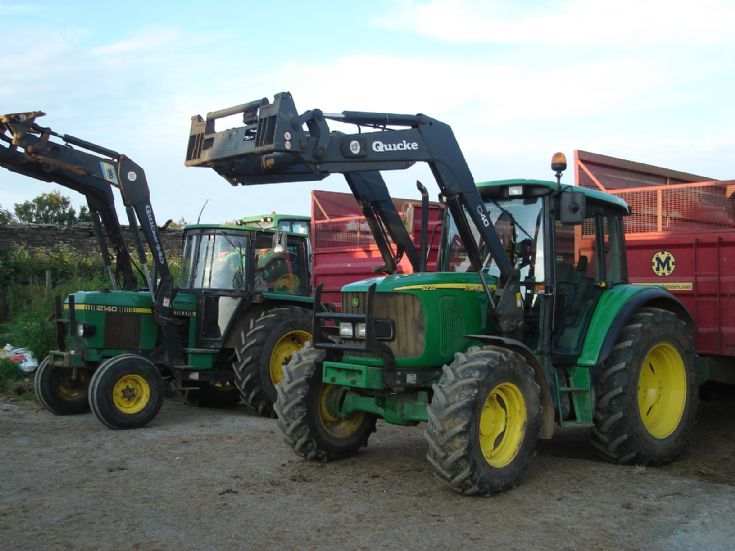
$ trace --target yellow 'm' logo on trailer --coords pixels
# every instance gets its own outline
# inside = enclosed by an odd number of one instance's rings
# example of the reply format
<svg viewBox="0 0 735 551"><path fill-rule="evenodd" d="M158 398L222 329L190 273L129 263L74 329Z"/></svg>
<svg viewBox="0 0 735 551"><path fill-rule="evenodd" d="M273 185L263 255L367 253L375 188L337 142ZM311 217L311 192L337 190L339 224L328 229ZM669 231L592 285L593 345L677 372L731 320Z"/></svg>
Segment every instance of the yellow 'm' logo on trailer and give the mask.
<svg viewBox="0 0 735 551"><path fill-rule="evenodd" d="M676 260L672 253L665 251L658 251L653 255L652 262L652 267L653 271L656 275L661 277L666 276L670 276L674 271L676 264Z"/></svg>

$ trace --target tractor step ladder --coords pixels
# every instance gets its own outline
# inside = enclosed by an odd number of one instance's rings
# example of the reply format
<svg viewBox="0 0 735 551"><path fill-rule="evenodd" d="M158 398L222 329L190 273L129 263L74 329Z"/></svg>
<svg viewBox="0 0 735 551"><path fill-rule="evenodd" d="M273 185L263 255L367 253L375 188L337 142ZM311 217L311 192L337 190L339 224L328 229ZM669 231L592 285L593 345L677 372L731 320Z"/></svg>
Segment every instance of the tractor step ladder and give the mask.
<svg viewBox="0 0 735 551"><path fill-rule="evenodd" d="M591 393L591 379L589 369L576 366L568 366L554 369L557 394L557 400L559 416L559 426L564 427L588 427L592 425L592 419L593 415ZM566 420L562 407L562 397L569 397L574 417ZM560 377L560 370L563 370L564 377Z"/></svg>

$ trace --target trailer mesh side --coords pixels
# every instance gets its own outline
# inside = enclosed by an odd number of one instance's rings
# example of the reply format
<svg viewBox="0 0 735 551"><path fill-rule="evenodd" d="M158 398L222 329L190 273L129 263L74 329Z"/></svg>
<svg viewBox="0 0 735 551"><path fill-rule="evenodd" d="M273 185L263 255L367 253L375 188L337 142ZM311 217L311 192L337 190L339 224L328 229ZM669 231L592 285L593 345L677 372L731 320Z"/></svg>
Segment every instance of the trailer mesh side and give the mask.
<svg viewBox="0 0 735 551"><path fill-rule="evenodd" d="M625 218L625 231L626 235L669 232L686 233L712 231L735 228L735 184L731 181L695 183L609 191L626 201L631 210L631 215ZM582 232L585 237L592 235L594 230L592 224L585 224Z"/></svg>

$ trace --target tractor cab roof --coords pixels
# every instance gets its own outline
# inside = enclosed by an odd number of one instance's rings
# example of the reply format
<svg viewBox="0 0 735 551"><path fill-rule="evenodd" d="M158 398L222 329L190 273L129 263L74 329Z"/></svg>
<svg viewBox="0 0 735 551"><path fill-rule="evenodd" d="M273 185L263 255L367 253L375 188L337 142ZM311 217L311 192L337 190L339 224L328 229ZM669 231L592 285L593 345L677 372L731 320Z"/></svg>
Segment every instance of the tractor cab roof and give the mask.
<svg viewBox="0 0 735 551"><path fill-rule="evenodd" d="M223 230L235 232L252 232L257 231L263 233L275 234L277 230L274 228L265 228L253 225L229 224L191 224L184 227L184 232L189 232L195 230ZM308 237L301 233L286 231L282 231L281 233L291 236L299 237L303 238Z"/></svg>
<svg viewBox="0 0 735 551"><path fill-rule="evenodd" d="M487 181L475 183L482 197L504 198L516 195L523 197L536 196L547 193L547 190L555 191L559 188L555 181L528 179L507 179L503 180ZM627 215L630 211L627 203L619 197L600 191L573 185L561 184L561 190L581 192L589 199L604 203L610 206L624 210ZM509 188L514 188L522 186L522 190L516 193L509 192Z"/></svg>

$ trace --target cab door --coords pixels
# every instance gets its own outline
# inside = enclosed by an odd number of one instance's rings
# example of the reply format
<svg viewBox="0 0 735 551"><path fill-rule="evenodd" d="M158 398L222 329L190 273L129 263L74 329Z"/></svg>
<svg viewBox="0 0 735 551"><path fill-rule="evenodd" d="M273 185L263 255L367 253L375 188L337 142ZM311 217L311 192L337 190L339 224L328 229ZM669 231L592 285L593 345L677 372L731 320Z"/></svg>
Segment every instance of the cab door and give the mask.
<svg viewBox="0 0 735 551"><path fill-rule="evenodd" d="M626 274L622 222L621 216L607 207L588 201L587 206L587 217L581 226L566 225L557 220L554 227L556 286L553 306L552 347L556 361L562 363L574 363L580 353L592 315L603 292L617 284L625 282Z"/></svg>

